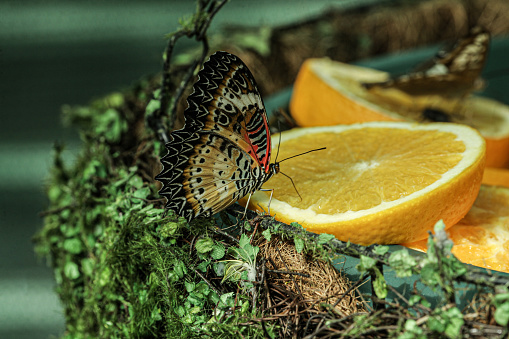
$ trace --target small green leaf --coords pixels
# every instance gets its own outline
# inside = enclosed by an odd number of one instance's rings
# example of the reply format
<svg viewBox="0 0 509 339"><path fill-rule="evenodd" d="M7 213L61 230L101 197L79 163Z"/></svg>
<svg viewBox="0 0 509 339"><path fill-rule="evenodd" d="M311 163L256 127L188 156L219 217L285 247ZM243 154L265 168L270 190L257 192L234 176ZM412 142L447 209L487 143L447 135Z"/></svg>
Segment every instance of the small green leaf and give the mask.
<svg viewBox="0 0 509 339"><path fill-rule="evenodd" d="M179 228L179 223L175 222L168 222L161 225L161 226L159 230L160 235L164 238L168 238L173 236L177 231Z"/></svg>
<svg viewBox="0 0 509 339"><path fill-rule="evenodd" d="M64 269L64 273L66 277L72 280L76 279L80 277L80 272L77 264L73 262L70 261L66 263Z"/></svg>
<svg viewBox="0 0 509 339"><path fill-rule="evenodd" d="M277 232L280 226L280 224L273 224L272 227L274 232Z"/></svg>
<svg viewBox="0 0 509 339"><path fill-rule="evenodd" d="M50 186L48 191L47 194L48 197L51 202L56 203L59 199L62 194L64 194L64 192L61 188L60 186L52 185L54 186Z"/></svg>
<svg viewBox="0 0 509 339"><path fill-rule="evenodd" d="M217 276L224 276L226 265L224 262L217 262L219 263L214 263L213 266L214 272L215 272Z"/></svg>
<svg viewBox="0 0 509 339"><path fill-rule="evenodd" d="M446 312L448 320L448 323L446 327L445 334L450 338L456 338L460 337L461 331L461 327L462 327L464 323L463 316L461 312L457 307L449 308Z"/></svg>
<svg viewBox="0 0 509 339"><path fill-rule="evenodd" d="M375 269L376 274L376 278L373 284L374 291L378 298L383 299L387 297L388 290L387 289L387 285L383 275L378 269Z"/></svg>
<svg viewBox="0 0 509 339"><path fill-rule="evenodd" d="M195 246L197 252L200 253L207 253L211 251L212 251L214 244L214 240L208 237L204 238L202 238L197 240Z"/></svg>
<svg viewBox="0 0 509 339"><path fill-rule="evenodd" d="M509 302L505 302L505 303L497 307L494 316L495 320L499 325L504 326L504 327L508 325L509 321Z"/></svg>
<svg viewBox="0 0 509 339"><path fill-rule="evenodd" d="M151 193L151 191L149 187L143 187L143 188L136 190L133 194L133 198L146 199Z"/></svg>
<svg viewBox="0 0 509 339"><path fill-rule="evenodd" d="M431 287L438 285L440 281L439 269L437 264L433 262L428 262L424 264L424 265L421 269L421 278L422 282Z"/></svg>
<svg viewBox="0 0 509 339"><path fill-rule="evenodd" d="M98 285L101 286L105 286L109 283L111 282L111 270L109 266L105 266L100 273L98 277Z"/></svg>
<svg viewBox="0 0 509 339"><path fill-rule="evenodd" d="M85 258L81 260L81 266L83 274L90 277L93 275L95 260L90 258Z"/></svg>
<svg viewBox="0 0 509 339"><path fill-rule="evenodd" d="M290 226L300 229L304 229L303 228L300 224L296 222L292 222L291 224L290 222Z"/></svg>
<svg viewBox="0 0 509 339"><path fill-rule="evenodd" d="M494 302L496 306L499 306L501 304L509 301L509 293L499 293L494 296L493 301Z"/></svg>
<svg viewBox="0 0 509 339"><path fill-rule="evenodd" d="M157 110L160 108L160 100L156 99L151 99L147 105L145 110L146 114L147 115L152 114Z"/></svg>
<svg viewBox="0 0 509 339"><path fill-rule="evenodd" d="M204 273L207 272L207 269L210 263L210 260L206 261L203 261L198 264L196 268L200 271Z"/></svg>
<svg viewBox="0 0 509 339"><path fill-rule="evenodd" d="M216 260L222 259L224 257L226 250L224 246L220 243L216 243L212 248L211 257Z"/></svg>
<svg viewBox="0 0 509 339"><path fill-rule="evenodd" d="M178 221L177 221L179 225L179 227L188 227L189 225L187 221L184 217L178 217Z"/></svg>
<svg viewBox="0 0 509 339"><path fill-rule="evenodd" d="M329 234L325 233L323 233L319 235L318 240L318 244L323 244L327 243L333 239L335 238L334 235Z"/></svg>
<svg viewBox="0 0 509 339"><path fill-rule="evenodd" d="M456 338L460 337L461 332L461 328L464 323L463 316L460 310L455 307L453 307L447 310L436 309L433 314L428 321L428 325L430 330L437 333L444 334L450 338Z"/></svg>
<svg viewBox="0 0 509 339"><path fill-rule="evenodd" d="M246 314L244 313L248 312L249 308L249 301L247 300L245 301L244 302L241 307L241 314Z"/></svg>
<svg viewBox="0 0 509 339"><path fill-rule="evenodd" d="M188 313L182 318L182 322L185 324L190 324L194 323L195 317L192 315Z"/></svg>
<svg viewBox="0 0 509 339"><path fill-rule="evenodd" d="M181 279L183 278L186 273L187 275L187 269L183 261L178 260L174 265L174 271L176 275L177 273L178 278Z"/></svg>
<svg viewBox="0 0 509 339"><path fill-rule="evenodd" d="M181 317L183 317L186 313L185 308L181 305L180 305L175 309L175 313Z"/></svg>
<svg viewBox="0 0 509 339"><path fill-rule="evenodd" d="M295 248L297 252L298 253L302 253L302 252L304 248L304 242L301 238L297 237L295 237L294 240Z"/></svg>
<svg viewBox="0 0 509 339"><path fill-rule="evenodd" d="M397 277L403 278L405 277L409 277L412 275L413 271L417 264L415 258L410 255L406 249L400 249L402 250L395 251L389 256L389 260L390 267L394 269L396 273Z"/></svg>
<svg viewBox="0 0 509 339"><path fill-rule="evenodd" d="M63 245L64 249L70 253L74 254L78 254L82 252L83 250L83 248L81 240L76 238L71 238L73 239L67 239L65 240Z"/></svg>
<svg viewBox="0 0 509 339"><path fill-rule="evenodd" d="M270 241L271 239L272 234L271 233L270 229L266 229L266 230L262 232L262 234L267 241Z"/></svg>
<svg viewBox="0 0 509 339"><path fill-rule="evenodd" d="M367 256L361 255L360 258L360 262L356 267L356 269L360 272L364 272L369 270L375 267L377 262L376 260L372 258Z"/></svg>
<svg viewBox="0 0 509 339"><path fill-rule="evenodd" d="M190 282L186 281L185 282L184 281L185 287L188 293L189 293L193 291L194 291L195 287L195 283L194 282Z"/></svg>
<svg viewBox="0 0 509 339"><path fill-rule="evenodd" d="M208 295L211 291L210 287L204 281L200 281L197 285L196 283L195 291L196 293L200 293L203 295Z"/></svg>
<svg viewBox="0 0 509 339"><path fill-rule="evenodd" d="M143 181L141 177L136 175L134 175L128 180L128 184L133 187L136 188L142 188L143 184Z"/></svg>
<svg viewBox="0 0 509 339"><path fill-rule="evenodd" d="M414 319L408 319L405 323L404 328L404 332L400 334L397 338L398 339L426 339L426 337L423 333L423 330L422 330Z"/></svg>
<svg viewBox="0 0 509 339"><path fill-rule="evenodd" d="M234 292L227 292L229 293L222 294L220 297L220 301L222 304L221 306L231 307L234 303L234 297L233 299Z"/></svg>
<svg viewBox="0 0 509 339"><path fill-rule="evenodd" d="M190 314L197 314L201 312L202 311L201 308L202 307L196 306L192 308L187 312Z"/></svg>
<svg viewBox="0 0 509 339"><path fill-rule="evenodd" d="M373 250L374 253L381 256L385 255L389 250L389 246L383 246L377 245L379 246L375 246Z"/></svg>
<svg viewBox="0 0 509 339"><path fill-rule="evenodd" d="M422 300L422 297L419 295L412 295L409 299L409 306L413 306L418 303Z"/></svg>
<svg viewBox="0 0 509 339"><path fill-rule="evenodd" d="M243 233L240 238L239 241L239 246L240 248L244 248L245 246L250 244L250 240L249 236L248 236L244 233Z"/></svg>

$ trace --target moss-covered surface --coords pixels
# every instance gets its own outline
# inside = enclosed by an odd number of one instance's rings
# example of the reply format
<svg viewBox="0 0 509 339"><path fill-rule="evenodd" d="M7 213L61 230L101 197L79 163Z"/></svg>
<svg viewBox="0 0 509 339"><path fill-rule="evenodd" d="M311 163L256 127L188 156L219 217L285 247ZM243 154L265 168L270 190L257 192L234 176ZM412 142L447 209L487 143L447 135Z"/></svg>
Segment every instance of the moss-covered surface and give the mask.
<svg viewBox="0 0 509 339"><path fill-rule="evenodd" d="M199 335L193 327L209 321L201 310L229 308L233 297L212 290L194 271L206 273L212 259L224 256L224 247L205 235L212 221L201 221L190 226L184 221L174 216L163 217L163 200L158 197L156 183L152 177L159 170L158 157L162 148L152 133L144 128L144 111L155 85L154 81L146 81L124 93L116 93L94 102L88 107L64 108L65 117L80 126L84 143L83 150L72 167L65 168L60 158L60 148L56 148L55 164L47 190L51 205L44 218L44 227L36 237L37 252L48 257L54 269L58 293L64 305L68 337L174 337ZM193 251L191 239L201 236L197 243L210 241L211 250Z"/></svg>

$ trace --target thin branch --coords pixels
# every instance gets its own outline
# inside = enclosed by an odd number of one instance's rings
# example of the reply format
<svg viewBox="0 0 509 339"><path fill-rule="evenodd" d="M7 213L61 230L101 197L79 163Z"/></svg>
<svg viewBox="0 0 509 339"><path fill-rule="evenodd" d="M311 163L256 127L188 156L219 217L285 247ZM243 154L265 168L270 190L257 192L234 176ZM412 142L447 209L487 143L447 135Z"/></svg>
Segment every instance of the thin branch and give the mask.
<svg viewBox="0 0 509 339"><path fill-rule="evenodd" d="M168 130L172 130L175 124L177 105L185 90L192 79L198 67L202 65L209 51L209 45L206 33L213 18L222 7L228 0L217 0L215 1L206 0L202 1L198 1L197 10L192 20L192 28L186 27L182 27L170 36L165 52L165 60L163 64L162 79L160 95L160 108L154 112L152 116L147 119L149 127L153 129L158 135L159 139L165 143L169 141L168 134ZM179 85L173 92L172 88L174 84L173 74L170 69L171 61L175 46L178 40L185 36L189 38L193 38L198 42L202 42L202 52L200 57L194 61L187 71ZM169 119L167 128L162 123L163 117L168 117Z"/></svg>
<svg viewBox="0 0 509 339"><path fill-rule="evenodd" d="M203 276L198 270L193 267L191 267L191 268L195 274L196 274L212 289L218 296L222 294L223 293L218 290L217 290L215 286L210 283L210 281Z"/></svg>
<svg viewBox="0 0 509 339"><path fill-rule="evenodd" d="M279 270L275 270L267 269L267 272L272 273L282 274L297 275L303 277L309 278L312 277L308 274L297 272L291 271Z"/></svg>

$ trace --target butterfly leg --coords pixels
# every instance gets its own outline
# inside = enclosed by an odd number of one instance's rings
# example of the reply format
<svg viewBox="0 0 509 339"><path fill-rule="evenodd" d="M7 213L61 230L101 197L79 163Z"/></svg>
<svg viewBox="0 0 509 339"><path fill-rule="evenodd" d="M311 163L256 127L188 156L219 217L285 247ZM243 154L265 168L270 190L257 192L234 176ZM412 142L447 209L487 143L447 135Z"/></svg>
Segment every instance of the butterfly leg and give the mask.
<svg viewBox="0 0 509 339"><path fill-rule="evenodd" d="M241 220L245 218L249 204L251 197L253 193L251 192L250 191L248 198L247 203L246 203L244 212L241 218Z"/></svg>
<svg viewBox="0 0 509 339"><path fill-rule="evenodd" d="M270 191L271 192L268 204L267 206L268 210L267 214L270 216L270 206L274 191L274 189L260 189L260 191L268 191L266 192Z"/></svg>

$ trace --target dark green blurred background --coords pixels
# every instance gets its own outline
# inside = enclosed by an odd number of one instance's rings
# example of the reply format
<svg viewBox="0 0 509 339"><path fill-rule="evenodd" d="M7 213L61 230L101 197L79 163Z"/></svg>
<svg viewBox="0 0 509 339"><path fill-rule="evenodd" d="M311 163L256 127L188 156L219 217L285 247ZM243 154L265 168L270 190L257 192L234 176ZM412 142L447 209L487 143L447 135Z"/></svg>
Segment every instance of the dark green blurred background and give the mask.
<svg viewBox="0 0 509 339"><path fill-rule="evenodd" d="M63 128L60 122L60 107L64 104L87 104L90 100L127 86L144 75L160 72L161 56L165 46L164 34L176 29L179 18L194 12L195 4L193 0L139 1L0 1L0 193L0 229L2 233L0 248L0 338L44 338L62 335L64 328L64 320L57 296L53 291L54 285L52 274L43 261L34 255L31 237L43 225L38 213L45 209L44 182L52 161L52 146L55 141L64 141L67 145L66 157L71 162L80 145L76 131ZM217 14L211 29L216 32L224 23L254 26L277 26L315 15L332 6L339 7L383 2L378 0L255 0L232 0ZM383 59L365 64L387 70L402 70L432 54L436 48L416 51L411 58L395 59ZM501 50L498 54L499 62L488 60L487 71L494 70L494 65L505 65L503 57L509 53L509 45L499 40L497 44ZM508 82L501 77L490 81L491 96L501 100L502 84ZM189 42L181 41L176 48L181 50L190 46Z"/></svg>

